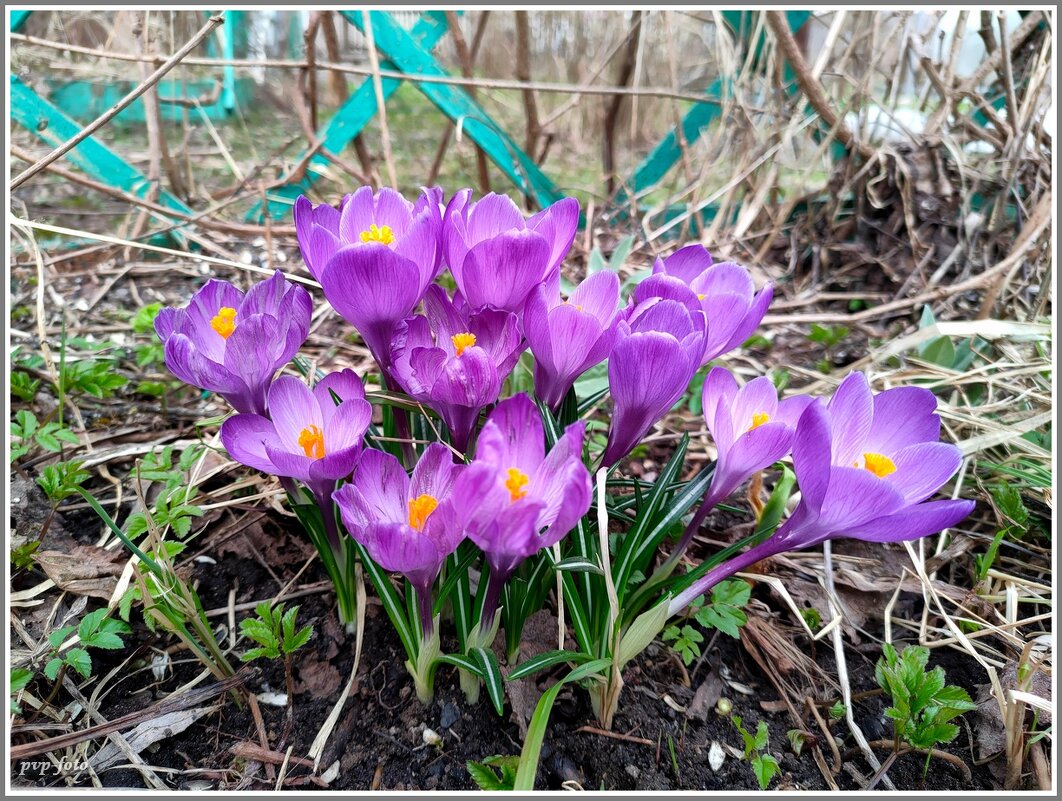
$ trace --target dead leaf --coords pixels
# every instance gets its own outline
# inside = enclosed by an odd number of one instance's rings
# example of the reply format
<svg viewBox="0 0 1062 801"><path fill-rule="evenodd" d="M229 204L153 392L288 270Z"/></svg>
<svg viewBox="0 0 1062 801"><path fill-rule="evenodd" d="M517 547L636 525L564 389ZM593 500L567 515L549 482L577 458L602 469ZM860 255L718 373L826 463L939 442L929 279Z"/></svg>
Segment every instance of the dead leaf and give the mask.
<svg viewBox="0 0 1062 801"><path fill-rule="evenodd" d="M713 670L708 674L703 682L698 687L687 709L686 716L706 721L709 713L715 706L722 694L723 688L723 682L717 671Z"/></svg>
<svg viewBox="0 0 1062 801"><path fill-rule="evenodd" d="M75 594L109 600L117 584L117 577L121 574L126 556L122 550L110 551L91 545L78 545L68 551L49 550L36 554L36 561L47 576L61 589Z"/></svg>
<svg viewBox="0 0 1062 801"><path fill-rule="evenodd" d="M338 669L328 661L324 660L315 659L303 661L298 668L298 679L295 683L295 694L309 693L316 698L330 698L336 695L342 679Z"/></svg>

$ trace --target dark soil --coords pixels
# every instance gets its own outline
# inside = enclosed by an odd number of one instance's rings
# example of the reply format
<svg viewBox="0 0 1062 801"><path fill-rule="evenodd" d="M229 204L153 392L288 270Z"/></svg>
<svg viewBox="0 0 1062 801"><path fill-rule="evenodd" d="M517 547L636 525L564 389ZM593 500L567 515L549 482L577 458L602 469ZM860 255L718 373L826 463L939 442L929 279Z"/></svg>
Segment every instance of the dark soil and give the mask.
<svg viewBox="0 0 1062 801"><path fill-rule="evenodd" d="M680 709L688 708L699 685L720 671L753 694L745 695L724 683L721 691L751 731L762 718L770 729L770 749L783 769L771 787L824 790L827 786L807 747L799 758L790 748L785 732L798 727L778 699L776 690L739 641L719 635L701 663L684 671L670 649L655 644L627 667L621 706L612 730L620 739L580 728L596 727L587 693L578 687L564 690L554 708L540 763L537 788L550 790L572 781L587 790L758 789L750 764L729 753L718 771L711 770L708 755L714 741L740 750L742 740L730 721L709 708L704 721L675 710L664 699L666 695ZM518 755L523 738L508 698L505 718L499 718L485 697L469 708L451 668L439 669L434 703L427 709L416 700L398 640L370 594L361 666L355 686L321 760L320 773L340 763L329 789L476 789L464 765L495 754ZM272 597L291 574L285 562L300 563L308 550L293 522L270 513L220 543L196 543L218 561L195 563L193 573L205 609L226 607L232 586L238 603ZM177 771L158 774L178 789L265 789L275 785L261 767L233 754L233 747L259 740L248 708L239 710L229 697L220 709L142 754L149 764ZM299 621L314 625L316 635L295 661L295 724L287 743L295 757L305 755L351 672L355 640L338 625L331 594L323 592L302 597ZM899 758L888 772L898 788L912 790L966 790L998 787L988 767L972 765L968 728L947 749L971 765L972 787L954 766L935 759L923 779L924 757L913 754ZM134 680L108 696L101 711L108 720L141 708L168 694L200 672L199 664L177 651L170 676L146 690ZM933 653L935 662L945 665L948 680L974 693L983 674L960 653L941 648ZM892 726L883 718L884 698L872 695L857 702L855 714L869 740L890 738ZM253 692L284 691L283 667L262 661L248 684ZM857 653L849 658L853 692L873 690L873 652ZM856 754L834 779L842 789L859 789L874 771ZM284 730L285 708L260 704L272 748ZM290 765L284 787L313 789L324 786L306 766ZM100 777L107 787L142 787L140 775L129 768L108 770ZM140 625L132 638L155 649L168 646ZM828 675L833 675L832 651L819 645L813 653ZM852 745L843 722L831 724L842 753ZM300 578L300 585L326 579L316 564ZM116 663L99 651L95 675L102 676ZM440 735L439 745L425 745L425 726ZM821 736L817 723L809 716L798 726ZM539 689L551 684L555 675L539 675ZM267 562L240 552L267 552ZM823 718L835 697L824 695ZM822 743L827 765L832 763L831 751ZM254 548L239 546L244 536Z"/></svg>

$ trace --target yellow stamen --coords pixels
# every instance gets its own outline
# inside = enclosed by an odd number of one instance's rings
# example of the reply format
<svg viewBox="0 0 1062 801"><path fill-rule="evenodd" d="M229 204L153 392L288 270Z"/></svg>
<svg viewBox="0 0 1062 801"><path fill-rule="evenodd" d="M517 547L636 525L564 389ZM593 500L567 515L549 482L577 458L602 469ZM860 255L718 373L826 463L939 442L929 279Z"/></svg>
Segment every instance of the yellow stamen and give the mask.
<svg viewBox="0 0 1062 801"><path fill-rule="evenodd" d="M582 311L583 310L583 306L578 304L573 305L578 311ZM567 299L563 301L563 304L567 305L571 305L571 301Z"/></svg>
<svg viewBox="0 0 1062 801"><path fill-rule="evenodd" d="M468 332L462 332L450 336L455 349L455 356L460 357L467 348L475 346L476 342L476 336Z"/></svg>
<svg viewBox="0 0 1062 801"><path fill-rule="evenodd" d="M369 229L361 232L360 238L363 243L376 242L388 245L394 242L395 237L391 228L386 225L378 227L376 224L372 224Z"/></svg>
<svg viewBox="0 0 1062 801"><path fill-rule="evenodd" d="M506 488L509 490L511 502L514 502L526 496L527 492L526 487L530 481L528 475L515 467L510 467L507 472L508 477L505 483Z"/></svg>
<svg viewBox="0 0 1062 801"><path fill-rule="evenodd" d="M896 467L893 461L888 457L882 454L867 452L863 454L864 460L864 467L878 477L882 478L896 471Z"/></svg>
<svg viewBox="0 0 1062 801"><path fill-rule="evenodd" d="M770 418L768 414L764 412L758 412L753 414L752 419L752 426L747 430L751 431L768 422L769 422Z"/></svg>
<svg viewBox="0 0 1062 801"><path fill-rule="evenodd" d="M426 494L421 494L416 498L408 501L408 517L410 527L419 532L422 531L427 519L438 506L438 501L433 496Z"/></svg>
<svg viewBox="0 0 1062 801"><path fill-rule="evenodd" d="M706 296L706 294L700 293L697 296L698 300L703 300Z"/></svg>
<svg viewBox="0 0 1062 801"><path fill-rule="evenodd" d="M236 326L235 322L236 310L230 307L221 307L218 311L217 315L211 320L211 326L215 332L226 339L232 334Z"/></svg>
<svg viewBox="0 0 1062 801"><path fill-rule="evenodd" d="M325 457L325 452L324 435L321 429L315 424L301 430L298 440L299 447L302 447L306 456L312 458L319 459Z"/></svg>

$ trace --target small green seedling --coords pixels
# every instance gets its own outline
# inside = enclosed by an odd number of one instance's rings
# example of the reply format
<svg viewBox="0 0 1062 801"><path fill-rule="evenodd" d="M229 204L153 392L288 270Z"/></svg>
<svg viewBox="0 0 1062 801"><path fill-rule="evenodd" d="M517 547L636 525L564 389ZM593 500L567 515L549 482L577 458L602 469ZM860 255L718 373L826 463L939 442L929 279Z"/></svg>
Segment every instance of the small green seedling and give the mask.
<svg viewBox="0 0 1062 801"><path fill-rule="evenodd" d="M87 649L94 648L109 650L118 650L125 646L120 635L129 633L131 629L124 621L108 618L108 609L102 608L85 616L77 626L65 626L50 633L47 638L51 649L51 657L44 667L45 677L59 684L60 673L72 668L84 678L90 678L92 671L92 661ZM71 647L64 652L60 650L64 640L76 631L80 643L79 646Z"/></svg>
<svg viewBox="0 0 1062 801"><path fill-rule="evenodd" d="M48 421L42 425L30 410L18 410L10 426L11 442L10 461L14 462L31 452L35 446L48 452L57 453L62 452L62 442L79 446L80 441L74 432L55 421Z"/></svg>
<svg viewBox="0 0 1062 801"><path fill-rule="evenodd" d="M37 480L38 484L49 499L55 505L78 492L79 488L90 476L88 472L81 469L82 462L77 460L66 461L45 467Z"/></svg>
<svg viewBox="0 0 1062 801"><path fill-rule="evenodd" d="M13 396L24 402L29 403L34 401L42 383L40 379L33 379L28 373L14 369L10 374L10 391Z"/></svg>
<svg viewBox="0 0 1062 801"><path fill-rule="evenodd" d="M492 755L478 762L470 760L466 762L466 769L473 780L481 790L490 792L507 791L513 791L519 764L519 757L514 756Z"/></svg>
<svg viewBox="0 0 1062 801"><path fill-rule="evenodd" d="M12 668L10 671L10 714L14 715L21 714L22 710L16 701L17 696L26 688L34 676L34 672L26 668Z"/></svg>
<svg viewBox="0 0 1062 801"><path fill-rule="evenodd" d="M296 631L296 618L299 608L295 606L285 611L283 603L273 607L268 601L257 604L255 611L257 617L245 619L240 623L241 634L257 643L259 647L253 648L242 655L242 660L246 662L261 658L275 660L282 657L284 666L287 701L287 716L284 731L280 739L281 747L287 740L293 725L293 706L294 688L292 672L292 655L309 641L313 633L312 625Z"/></svg>
<svg viewBox="0 0 1062 801"><path fill-rule="evenodd" d="M769 731L765 721L759 721L755 734L751 734L744 726L740 716L734 715L730 718L743 740L744 744L743 758L749 760L761 790L766 790L772 780L780 771L780 766L776 758L766 751L769 746Z"/></svg>
<svg viewBox="0 0 1062 801"><path fill-rule="evenodd" d="M944 670L940 666L927 671L930 650L921 646L906 646L901 654L890 644L884 643L883 656L875 667L875 680L890 697L892 704L884 714L893 720L896 739L917 749L927 751L940 744L951 742L959 734L960 728L949 721L976 707L965 690L959 687L946 685Z"/></svg>
<svg viewBox="0 0 1062 801"><path fill-rule="evenodd" d="M694 620L706 629L716 629L734 638L740 637L740 628L746 624L747 617L743 609L749 601L751 589L747 582L737 579L728 579L713 588L710 604L705 605L703 596L693 601L690 606ZM704 634L688 623L671 625L664 630L662 637L682 659L687 667L701 655L700 645L704 640Z"/></svg>

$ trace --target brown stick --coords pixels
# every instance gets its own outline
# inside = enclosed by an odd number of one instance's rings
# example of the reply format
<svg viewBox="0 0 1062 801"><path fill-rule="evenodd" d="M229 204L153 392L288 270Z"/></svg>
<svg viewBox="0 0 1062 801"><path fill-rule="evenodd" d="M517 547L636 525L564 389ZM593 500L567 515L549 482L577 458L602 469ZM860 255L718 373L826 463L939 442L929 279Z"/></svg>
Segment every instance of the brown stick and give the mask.
<svg viewBox="0 0 1062 801"><path fill-rule="evenodd" d="M175 699L172 695L144 709L136 711L107 722L78 731L35 742L11 746L8 756L10 760L22 759L66 748L122 730L151 719L198 705L239 686L251 676L254 670L245 667L235 675L202 688L190 690ZM12 735L19 733L19 727L12 727Z"/></svg>
<svg viewBox="0 0 1062 801"><path fill-rule="evenodd" d="M585 725L575 730L578 732L586 732L618 740L640 744L648 746L654 746L656 742L648 739L620 733L602 729L589 725Z"/></svg>
<svg viewBox="0 0 1062 801"><path fill-rule="evenodd" d="M646 97L660 97L702 103L705 99L703 93L684 92L668 87L617 87L587 83L577 84L558 82L476 78L448 75L432 75L417 73L414 78L420 83L500 89L527 90L565 94L610 96L617 94ZM121 61L157 63L162 58L76 46L19 34L11 33L8 39L58 50ZM240 68L302 69L308 66L307 61L280 59L228 59L195 57L184 59L184 64L196 66L229 66ZM375 75L372 69L339 63L317 61L316 68L363 76ZM411 74L398 70L379 69L378 73L382 78L409 79Z"/></svg>
<svg viewBox="0 0 1062 801"><path fill-rule="evenodd" d="M322 15L327 12L316 11L311 14L309 22L303 36L305 58L307 62L307 68L301 72L304 82L301 87L309 110L309 119L312 131L316 133L318 126L317 104L316 47L316 38L321 25Z"/></svg>
<svg viewBox="0 0 1062 801"><path fill-rule="evenodd" d="M468 78L473 77L473 67L474 55L469 49L460 28L460 24L456 11L446 10L446 17L463 75ZM490 191L490 183L486 155L480 146L476 145L476 155L478 179L481 192L486 193ZM441 155L445 153L453 126L451 125L446 132L437 153L437 161L441 165ZM469 87L469 93L471 97L476 98L475 87ZM482 28L476 30L477 47ZM433 173L437 173L438 167L433 163ZM485 21L485 15L481 20L480 25Z"/></svg>
<svg viewBox="0 0 1062 801"><path fill-rule="evenodd" d="M623 94L616 94L611 99L605 115L602 159L603 170L606 176L607 194L611 196L615 187L615 168L614 163L615 141L615 130L624 98ZM626 88L633 75L641 33L641 10L634 10L630 27L631 33L628 37L623 61L620 68L618 84Z"/></svg>
<svg viewBox="0 0 1062 801"><path fill-rule="evenodd" d="M340 57L338 39L334 18L334 12L327 10L322 18L321 27L329 60L338 61ZM348 91L345 78L342 72L331 70L329 74L334 103L338 106L348 99Z"/></svg>
<svg viewBox="0 0 1062 801"><path fill-rule="evenodd" d="M516 28L516 78L522 82L531 83L529 18L527 11L519 10L515 12ZM533 88L526 88L522 90L526 117L526 128L525 151L533 157L540 131L536 99Z"/></svg>
<svg viewBox="0 0 1062 801"><path fill-rule="evenodd" d="M14 190L52 163L60 158L105 125L125 108L155 85L175 66L204 41L213 30L225 21L222 15L216 15L209 18L207 22L193 38L136 87L106 112L84 128L77 134L14 178L10 184L10 189Z"/></svg>
<svg viewBox="0 0 1062 801"><path fill-rule="evenodd" d="M868 159L874 156L874 150L865 144L859 143L840 117L825 93L820 82L812 74L797 43L790 30L784 12L766 11L766 21L794 72L798 84L810 104L829 127L836 130L836 136L847 148L856 150L863 157Z"/></svg>
<svg viewBox="0 0 1062 801"><path fill-rule="evenodd" d="M372 78L377 106L377 112L381 136L381 143L391 188L397 188L398 181L391 146L390 134L387 119L386 105L383 93L381 72L378 55L375 44L371 11L363 11L362 16L364 27L363 31L367 41L367 49L370 61Z"/></svg>

